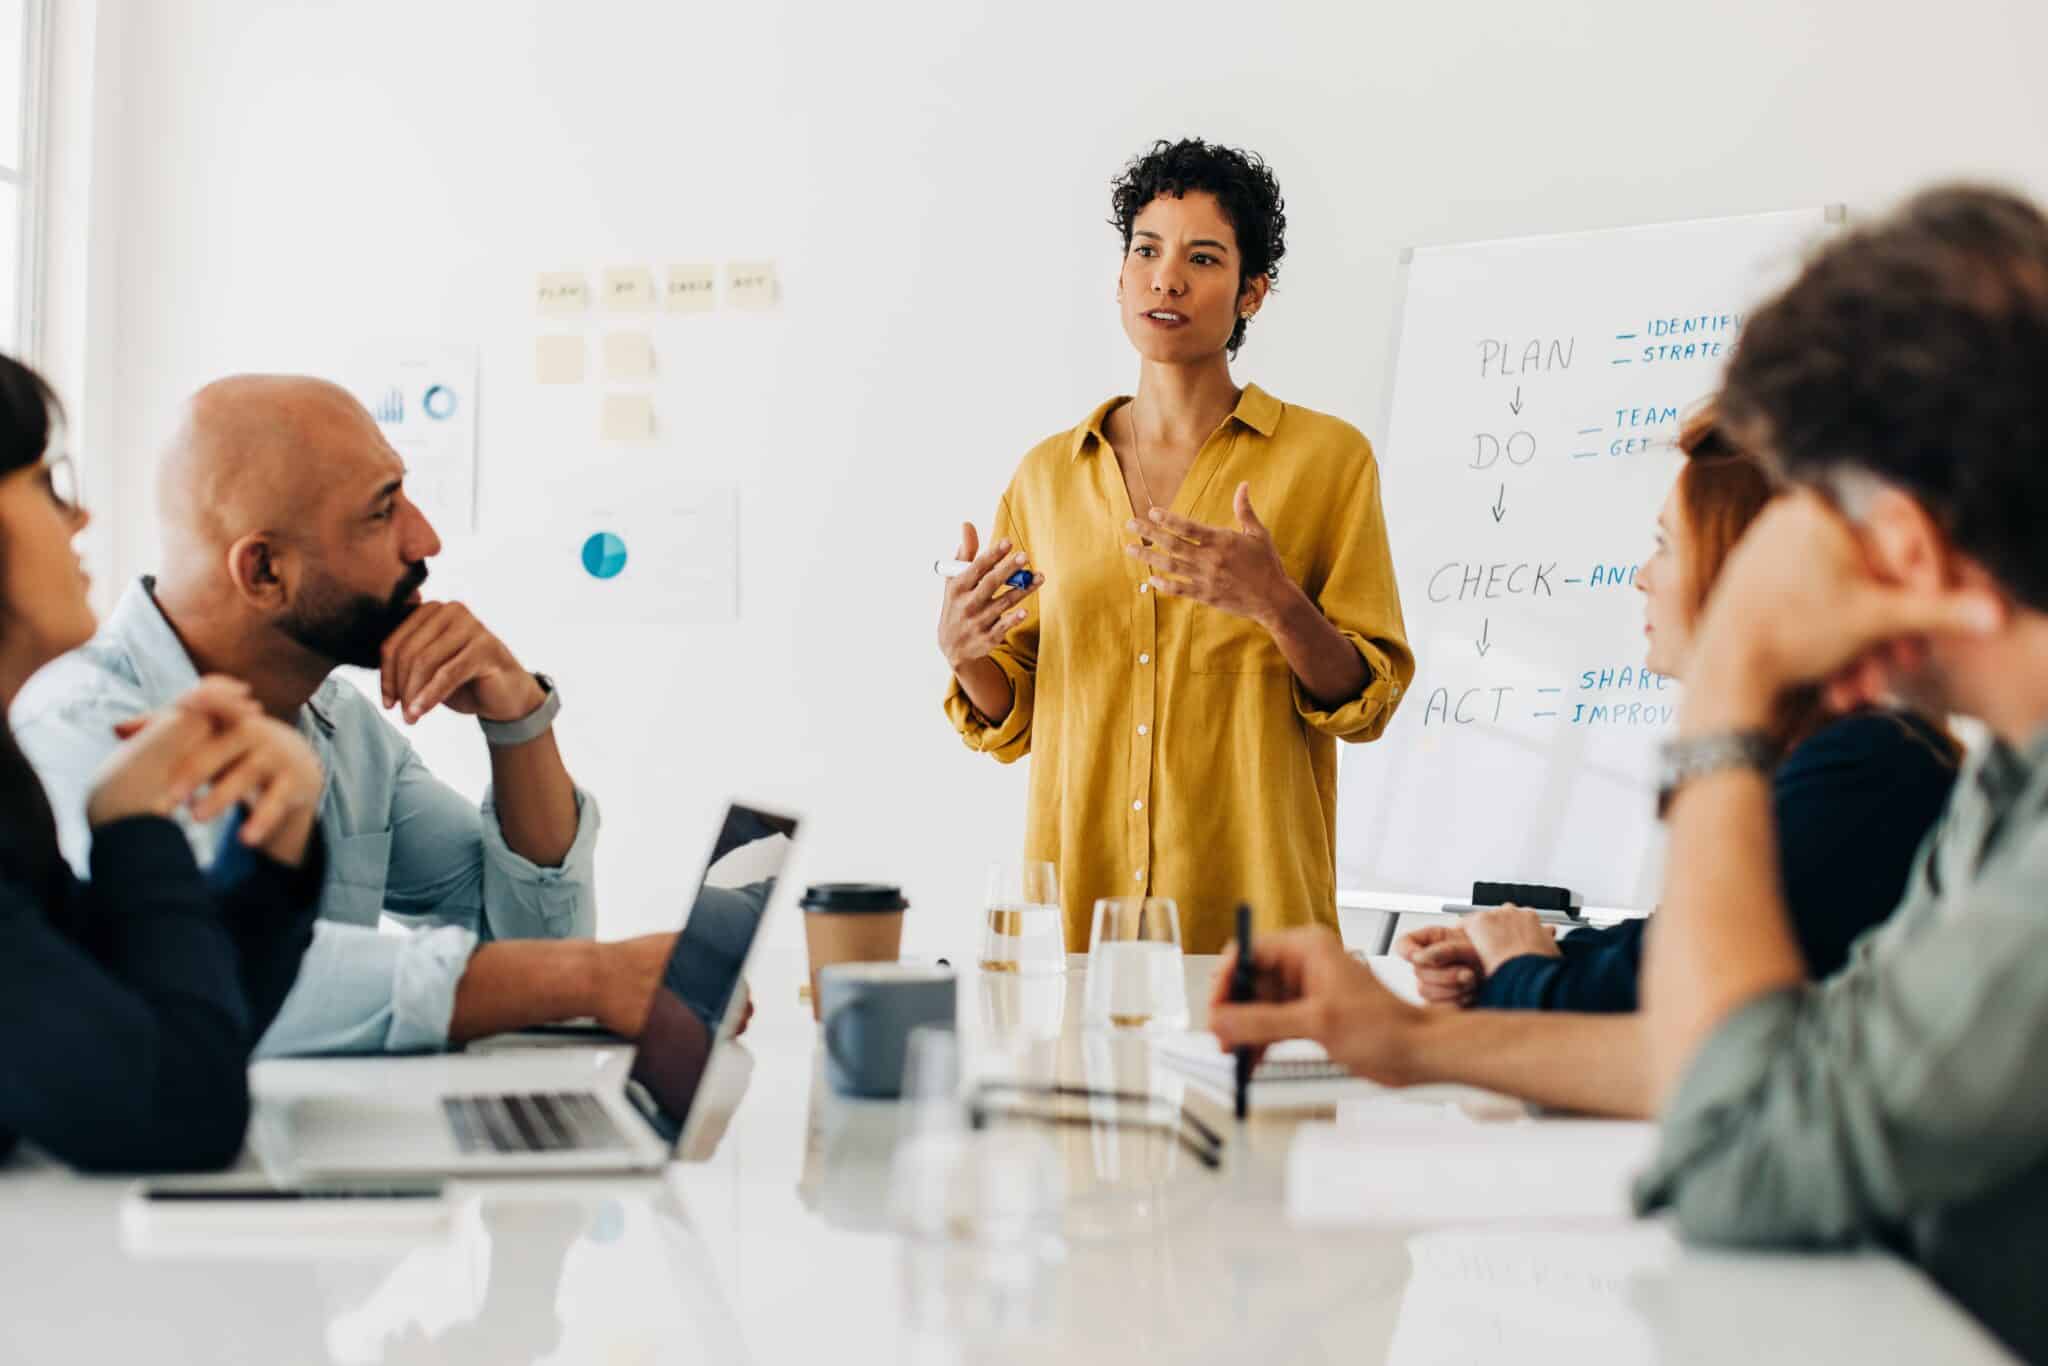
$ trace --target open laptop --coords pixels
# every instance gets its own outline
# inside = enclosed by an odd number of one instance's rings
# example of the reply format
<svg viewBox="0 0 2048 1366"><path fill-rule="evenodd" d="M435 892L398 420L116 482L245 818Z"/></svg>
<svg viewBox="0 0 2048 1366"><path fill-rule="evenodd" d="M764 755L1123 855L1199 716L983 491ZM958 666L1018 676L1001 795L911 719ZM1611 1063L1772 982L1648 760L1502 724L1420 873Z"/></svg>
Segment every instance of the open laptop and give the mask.
<svg viewBox="0 0 2048 1366"><path fill-rule="evenodd" d="M319 1091L290 1100L264 1154L303 1180L440 1173L481 1175L658 1169L686 1144L714 1063L736 1051L731 1042L746 1008L741 978L769 909L782 896L799 822L793 817L735 803L728 808L688 914L652 1000L637 1049L622 1042L612 1047L504 1049L477 1056L322 1061Z"/></svg>

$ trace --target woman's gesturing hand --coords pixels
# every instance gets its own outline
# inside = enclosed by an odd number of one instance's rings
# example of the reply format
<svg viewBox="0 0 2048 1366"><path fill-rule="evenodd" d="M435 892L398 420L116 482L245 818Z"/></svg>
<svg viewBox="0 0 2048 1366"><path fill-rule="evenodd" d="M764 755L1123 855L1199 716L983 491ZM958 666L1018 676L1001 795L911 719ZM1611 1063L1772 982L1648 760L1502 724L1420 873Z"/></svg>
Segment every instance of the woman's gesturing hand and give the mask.
<svg viewBox="0 0 2048 1366"><path fill-rule="evenodd" d="M973 661L989 656L1026 617L1024 601L1044 583L1044 576L1033 572L1028 588L1009 587L1005 581L1028 565L1028 553L1014 549L1008 540L997 540L978 554L978 536L972 524L964 524L957 558L971 563L969 568L949 581L944 591L938 631L938 644L950 667L957 670Z"/></svg>

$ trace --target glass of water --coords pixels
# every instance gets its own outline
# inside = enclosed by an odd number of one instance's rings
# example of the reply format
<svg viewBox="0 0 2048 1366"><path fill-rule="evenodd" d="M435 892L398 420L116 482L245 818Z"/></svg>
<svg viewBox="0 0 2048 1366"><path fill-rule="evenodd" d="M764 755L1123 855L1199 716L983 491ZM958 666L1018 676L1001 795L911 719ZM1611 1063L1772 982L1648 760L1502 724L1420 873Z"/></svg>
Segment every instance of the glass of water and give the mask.
<svg viewBox="0 0 2048 1366"><path fill-rule="evenodd" d="M988 876L980 967L986 972L1043 975L1064 973L1066 963L1065 940L1055 864L1048 861L1027 861L1019 863L991 865Z"/></svg>
<svg viewBox="0 0 2048 1366"><path fill-rule="evenodd" d="M1178 1032L1187 1029L1189 1016L1177 907L1173 899L1157 897L1113 897L1095 901L1086 985L1085 1023L1091 1027L1140 1030L1152 1033Z"/></svg>

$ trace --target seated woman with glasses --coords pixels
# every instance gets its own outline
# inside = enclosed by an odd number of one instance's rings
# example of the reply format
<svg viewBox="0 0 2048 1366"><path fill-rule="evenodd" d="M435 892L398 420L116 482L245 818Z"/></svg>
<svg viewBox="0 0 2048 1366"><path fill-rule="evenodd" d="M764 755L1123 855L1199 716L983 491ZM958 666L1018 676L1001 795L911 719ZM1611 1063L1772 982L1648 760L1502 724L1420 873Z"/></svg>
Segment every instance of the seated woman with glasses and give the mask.
<svg viewBox="0 0 2048 1366"><path fill-rule="evenodd" d="M77 880L63 858L45 791L6 728L0 734L0 1158L24 1140L80 1168L132 1170L221 1167L240 1151L250 1109L246 1067L252 1047L290 988L311 935L323 864L313 824L324 776L311 749L290 727L263 715L242 684L215 677L200 683L171 708L123 724L124 740L99 775L87 811L95 832L89 883ZM69 459L47 455L61 412L47 384L26 366L0 355L0 705L11 703L28 676L94 633L86 576L71 544L88 520L77 504ZM241 811L212 875L201 875L186 836L170 815L183 806L200 820Z"/></svg>

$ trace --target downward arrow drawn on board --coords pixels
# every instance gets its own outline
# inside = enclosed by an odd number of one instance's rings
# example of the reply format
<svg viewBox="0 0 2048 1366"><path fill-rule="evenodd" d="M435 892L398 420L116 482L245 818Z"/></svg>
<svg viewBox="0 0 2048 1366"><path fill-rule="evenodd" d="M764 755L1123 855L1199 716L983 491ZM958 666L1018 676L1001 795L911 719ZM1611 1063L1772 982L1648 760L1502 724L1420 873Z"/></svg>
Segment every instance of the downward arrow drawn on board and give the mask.
<svg viewBox="0 0 2048 1366"><path fill-rule="evenodd" d="M1521 392L1518 384L1515 392L1515 396L1509 405L1512 413L1518 416L1522 408Z"/></svg>
<svg viewBox="0 0 2048 1366"><path fill-rule="evenodd" d="M1504 482L1497 497L1496 502L1490 509L1494 520L1497 524L1501 522L1504 516L1505 509L1504 498Z"/></svg>
<svg viewBox="0 0 2048 1366"><path fill-rule="evenodd" d="M1491 647L1487 637L1490 626L1490 619L1484 619L1482 626L1482 636L1475 644L1479 655L1483 658Z"/></svg>

